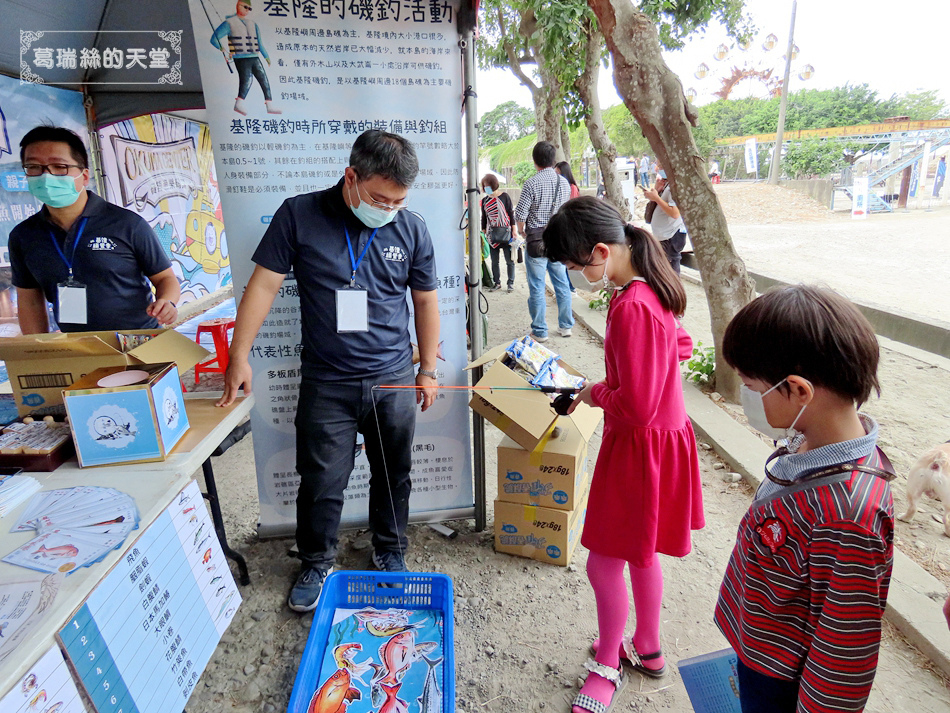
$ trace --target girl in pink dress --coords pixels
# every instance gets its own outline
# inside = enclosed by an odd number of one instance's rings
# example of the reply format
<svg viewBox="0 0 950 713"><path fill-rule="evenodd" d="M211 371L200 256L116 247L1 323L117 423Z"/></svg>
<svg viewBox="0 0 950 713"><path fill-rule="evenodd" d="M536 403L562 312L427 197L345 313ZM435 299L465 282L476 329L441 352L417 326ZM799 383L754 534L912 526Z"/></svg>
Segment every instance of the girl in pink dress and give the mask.
<svg viewBox="0 0 950 713"><path fill-rule="evenodd" d="M587 385L575 399L604 409L604 434L592 481L582 543L589 551L587 572L595 594L600 637L592 647L596 657L586 662L590 673L574 703L573 712L604 713L623 681L621 660L643 675L658 678L667 672L658 636L664 579L657 553L683 558L691 550L691 531L704 527L701 486L695 438L685 411L679 363L691 356L692 342L676 318L686 310L686 293L656 240L646 231L627 224L609 203L583 196L564 205L551 219L543 235L547 257L579 272L597 288L610 282L618 286L609 308L604 345L607 377L601 382ZM629 608L623 566L629 565L637 624L631 641L623 639Z"/></svg>

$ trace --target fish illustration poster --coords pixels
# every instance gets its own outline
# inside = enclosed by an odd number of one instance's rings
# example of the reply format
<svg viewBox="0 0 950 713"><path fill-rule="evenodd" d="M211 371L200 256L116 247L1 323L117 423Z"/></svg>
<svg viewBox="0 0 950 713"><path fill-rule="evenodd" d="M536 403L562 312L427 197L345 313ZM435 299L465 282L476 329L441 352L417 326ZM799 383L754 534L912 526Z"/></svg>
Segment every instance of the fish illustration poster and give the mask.
<svg viewBox="0 0 950 713"><path fill-rule="evenodd" d="M443 669L444 661L442 612L437 610L367 609L337 609L330 629L318 679L306 713L327 713L341 711L348 713L403 713L408 710L432 713L442 713Z"/></svg>

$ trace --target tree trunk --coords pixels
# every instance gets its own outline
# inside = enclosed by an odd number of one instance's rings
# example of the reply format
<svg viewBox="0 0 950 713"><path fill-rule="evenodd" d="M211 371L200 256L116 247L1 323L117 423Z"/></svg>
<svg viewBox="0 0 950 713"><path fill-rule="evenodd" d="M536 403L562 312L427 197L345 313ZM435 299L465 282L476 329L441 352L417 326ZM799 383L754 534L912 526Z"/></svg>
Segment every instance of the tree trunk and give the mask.
<svg viewBox="0 0 950 713"><path fill-rule="evenodd" d="M584 70L574 83L586 110L585 122L592 145L595 151L605 187L607 200L617 207L626 222L632 220L632 209L623 193L615 162L617 151L607 134L603 121L597 90L601 49L605 40L598 29L588 25L586 54Z"/></svg>
<svg viewBox="0 0 950 713"><path fill-rule="evenodd" d="M561 147L564 155L563 160L567 161L570 165L572 158L572 152L569 131L564 111L562 110L559 117L560 125L560 131Z"/></svg>
<svg viewBox="0 0 950 713"><path fill-rule="evenodd" d="M538 141L549 141L556 149L556 161L564 160L564 151L561 138L561 118L562 112L560 98L562 94L561 87L556 77L547 70L538 48L535 48L535 54L544 97L538 117Z"/></svg>
<svg viewBox="0 0 950 713"><path fill-rule="evenodd" d="M669 178L673 194L684 218L701 272L709 309L716 350L716 389L732 402L738 401L739 376L722 359L722 339L726 326L739 309L754 297L754 282L748 277L744 263L735 251L721 207L707 175L705 162L695 146L690 126L696 122L696 112L686 99L679 79L663 61L657 32L651 20L645 15L636 11L629 0L588 0L613 58L615 84L628 109L637 121Z"/></svg>

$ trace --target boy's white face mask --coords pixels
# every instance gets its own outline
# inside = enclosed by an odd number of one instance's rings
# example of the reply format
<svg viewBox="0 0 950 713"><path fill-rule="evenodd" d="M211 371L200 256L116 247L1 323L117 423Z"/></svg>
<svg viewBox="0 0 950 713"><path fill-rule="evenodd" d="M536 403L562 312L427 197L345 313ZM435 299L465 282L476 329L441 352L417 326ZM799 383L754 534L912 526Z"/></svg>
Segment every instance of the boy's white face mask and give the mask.
<svg viewBox="0 0 950 713"><path fill-rule="evenodd" d="M784 379L762 393L752 390L744 384L740 384L740 398L743 411L752 427L773 440L789 440L799 433L794 427L808 404L803 405L790 426L786 428L778 428L771 425L767 418L764 406L763 397L788 380Z"/></svg>

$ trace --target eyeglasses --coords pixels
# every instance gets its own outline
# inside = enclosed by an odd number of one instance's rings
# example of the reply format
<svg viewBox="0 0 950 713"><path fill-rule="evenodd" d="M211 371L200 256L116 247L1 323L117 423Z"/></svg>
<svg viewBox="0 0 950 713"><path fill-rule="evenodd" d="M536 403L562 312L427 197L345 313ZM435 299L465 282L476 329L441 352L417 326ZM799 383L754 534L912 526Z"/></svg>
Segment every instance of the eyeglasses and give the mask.
<svg viewBox="0 0 950 713"><path fill-rule="evenodd" d="M408 207L408 199L401 200L398 205L391 205L375 200L370 194L367 200L373 207L390 212L394 212L404 210ZM357 183L358 193L359 191L359 183ZM362 195L360 195L361 201L362 199Z"/></svg>
<svg viewBox="0 0 950 713"><path fill-rule="evenodd" d="M84 171L84 166L73 164L64 164L58 163L45 165L41 164L34 164L23 164L23 169L26 175L32 177L41 176L44 172L48 172L54 176L65 176L69 174L69 168L77 168Z"/></svg>

